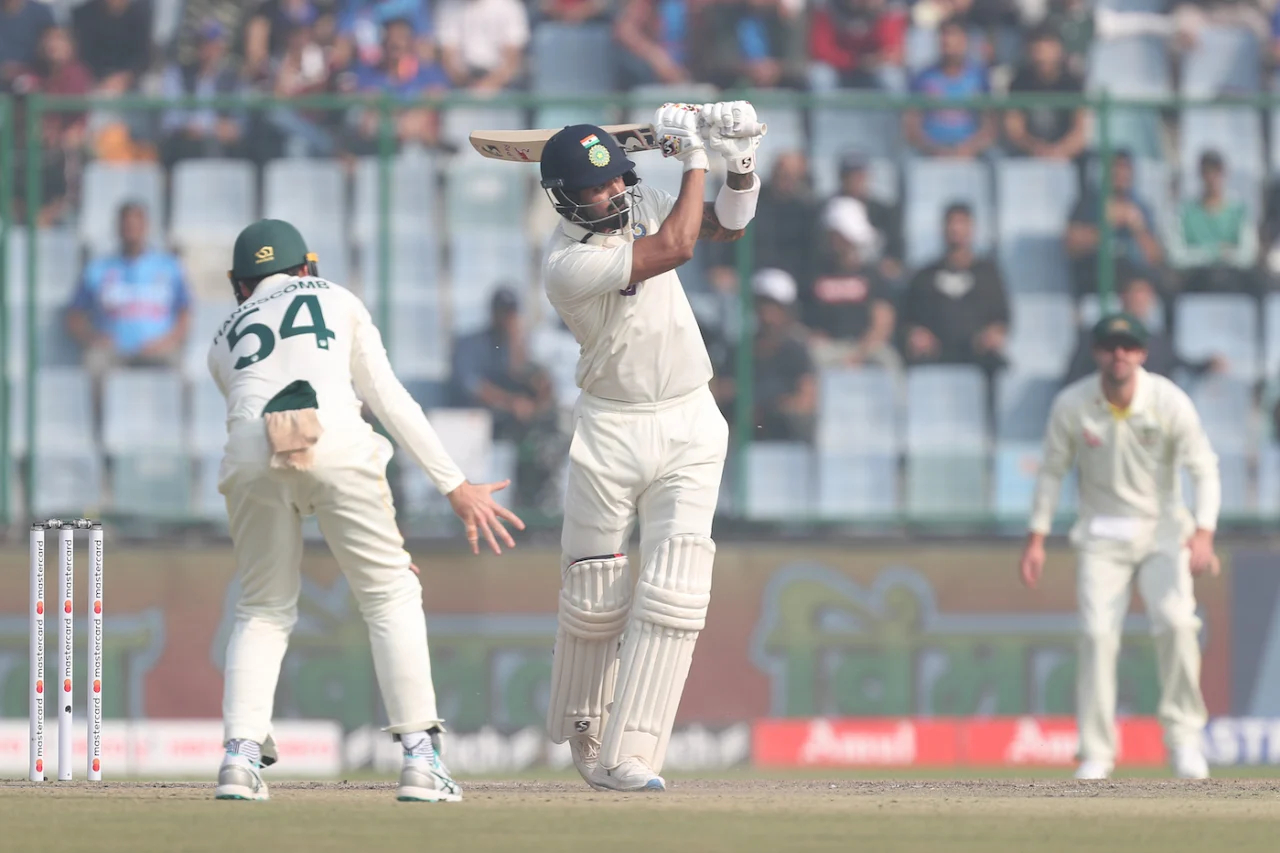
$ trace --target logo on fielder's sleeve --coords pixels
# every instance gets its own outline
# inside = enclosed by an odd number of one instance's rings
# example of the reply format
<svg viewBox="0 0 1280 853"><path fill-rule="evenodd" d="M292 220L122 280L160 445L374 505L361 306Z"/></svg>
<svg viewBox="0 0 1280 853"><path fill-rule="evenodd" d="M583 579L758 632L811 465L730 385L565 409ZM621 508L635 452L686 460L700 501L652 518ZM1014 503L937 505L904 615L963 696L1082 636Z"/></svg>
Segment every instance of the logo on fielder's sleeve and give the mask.
<svg viewBox="0 0 1280 853"><path fill-rule="evenodd" d="M255 263L259 264L272 261L274 260L274 250L272 246L264 246L255 253Z"/></svg>
<svg viewBox="0 0 1280 853"><path fill-rule="evenodd" d="M597 167L605 167L611 162L611 156L609 150L603 146L594 146L589 149L588 158L591 163Z"/></svg>

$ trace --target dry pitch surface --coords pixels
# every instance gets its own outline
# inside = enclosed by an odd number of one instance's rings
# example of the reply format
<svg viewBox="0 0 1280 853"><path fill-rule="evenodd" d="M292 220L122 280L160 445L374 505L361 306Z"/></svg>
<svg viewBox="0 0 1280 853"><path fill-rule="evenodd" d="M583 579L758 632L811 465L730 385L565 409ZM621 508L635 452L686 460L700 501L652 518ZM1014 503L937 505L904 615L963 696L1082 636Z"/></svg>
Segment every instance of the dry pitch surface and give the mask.
<svg viewBox="0 0 1280 853"><path fill-rule="evenodd" d="M602 850L614 853L845 851L935 853L1075 852L1280 851L1280 778L1184 782L1138 778L1091 784L1059 780L677 781L666 794L618 796L587 791L572 782L471 782L465 803L452 805L395 803L391 783L273 783L270 803L216 802L208 783L68 783L39 785L0 781L0 850L83 851L118 853L263 850L272 853L319 853L323 851L463 851L467 853Z"/></svg>

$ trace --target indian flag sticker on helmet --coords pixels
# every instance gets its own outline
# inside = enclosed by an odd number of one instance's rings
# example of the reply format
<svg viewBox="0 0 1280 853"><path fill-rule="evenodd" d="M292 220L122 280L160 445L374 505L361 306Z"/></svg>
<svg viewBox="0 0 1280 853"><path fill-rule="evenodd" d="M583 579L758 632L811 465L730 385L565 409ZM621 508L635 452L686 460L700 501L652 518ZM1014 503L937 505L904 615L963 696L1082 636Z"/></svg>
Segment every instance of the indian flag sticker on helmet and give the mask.
<svg viewBox="0 0 1280 853"><path fill-rule="evenodd" d="M596 134L590 134L579 141L584 148L589 148L598 144L600 140Z"/></svg>
<svg viewBox="0 0 1280 853"><path fill-rule="evenodd" d="M611 156L607 147L601 145L589 149L588 156L589 161L596 167L605 167L611 162Z"/></svg>

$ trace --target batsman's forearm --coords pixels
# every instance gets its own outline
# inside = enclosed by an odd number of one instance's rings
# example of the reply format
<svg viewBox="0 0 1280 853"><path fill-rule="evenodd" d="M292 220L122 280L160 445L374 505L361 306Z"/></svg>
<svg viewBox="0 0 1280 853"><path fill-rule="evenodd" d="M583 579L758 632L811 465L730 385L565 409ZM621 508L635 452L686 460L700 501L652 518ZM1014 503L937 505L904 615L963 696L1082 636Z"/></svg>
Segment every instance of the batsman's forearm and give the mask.
<svg viewBox="0 0 1280 853"><path fill-rule="evenodd" d="M705 192L705 171L698 168L684 172L680 192L674 207L660 228L657 236L675 252L686 256L686 260L691 257L702 225L703 199Z"/></svg>

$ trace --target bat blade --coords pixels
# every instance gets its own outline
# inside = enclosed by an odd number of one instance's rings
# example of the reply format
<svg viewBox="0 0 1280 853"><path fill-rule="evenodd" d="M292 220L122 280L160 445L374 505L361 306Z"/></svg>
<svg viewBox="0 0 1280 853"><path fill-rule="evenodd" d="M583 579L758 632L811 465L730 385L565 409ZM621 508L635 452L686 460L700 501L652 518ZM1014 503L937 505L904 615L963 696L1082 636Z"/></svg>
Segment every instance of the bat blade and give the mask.
<svg viewBox="0 0 1280 853"><path fill-rule="evenodd" d="M469 139L476 151L486 158L512 162L540 162L546 143L560 129L533 129L529 130L482 130L471 132ZM626 153L657 149L659 145L652 125L641 124L602 125L602 129L610 133Z"/></svg>

